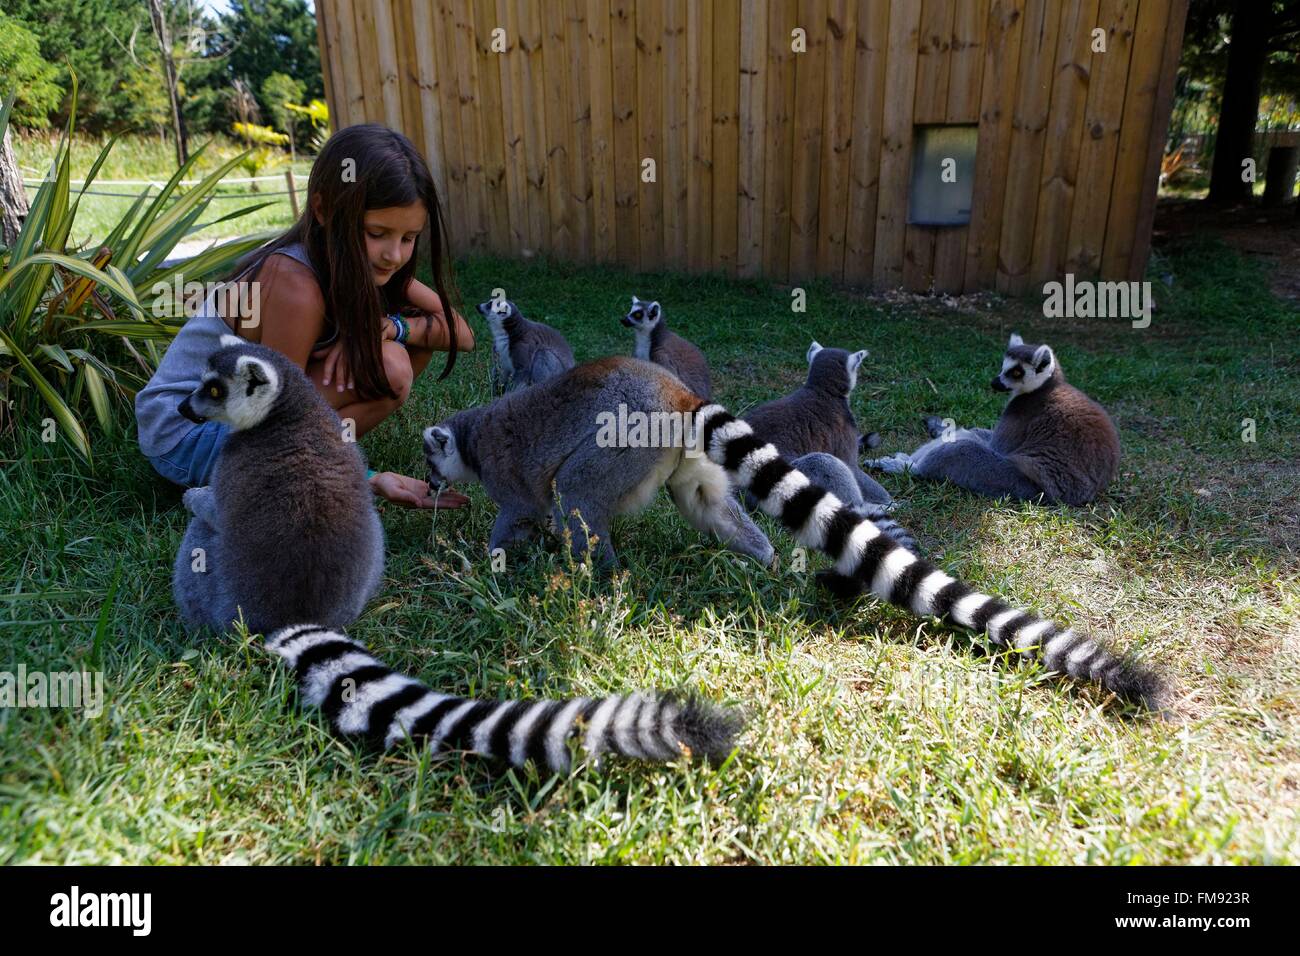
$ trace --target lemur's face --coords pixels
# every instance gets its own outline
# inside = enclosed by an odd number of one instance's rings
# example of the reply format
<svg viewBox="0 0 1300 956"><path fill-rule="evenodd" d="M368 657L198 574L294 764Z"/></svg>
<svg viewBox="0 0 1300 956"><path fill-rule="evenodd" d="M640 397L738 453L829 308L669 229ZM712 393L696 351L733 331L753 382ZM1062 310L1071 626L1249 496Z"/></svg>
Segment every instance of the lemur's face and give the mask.
<svg viewBox="0 0 1300 956"><path fill-rule="evenodd" d="M622 324L635 330L639 333L649 333L663 319L660 304L656 301L647 302L632 296L632 308L621 320Z"/></svg>
<svg viewBox="0 0 1300 956"><path fill-rule="evenodd" d="M516 306L508 300L494 298L478 304L475 308L487 321L491 327L496 328L508 317L519 314Z"/></svg>
<svg viewBox="0 0 1300 956"><path fill-rule="evenodd" d="M458 482L475 480L476 476L466 465L457 447L453 433L446 427L440 425L427 428L422 435L426 460L429 471L429 483L433 486Z"/></svg>
<svg viewBox="0 0 1300 956"><path fill-rule="evenodd" d="M1050 379L1056 367L1053 351L1046 345L1025 345L1018 334L1012 333L1003 360L1002 371L990 382L993 390L1011 393L1013 397L1033 392Z"/></svg>
<svg viewBox="0 0 1300 956"><path fill-rule="evenodd" d="M245 341L231 334L221 337L222 348L210 357L208 370L204 375L198 388L183 400L177 410L192 422L200 423L210 420L226 423L235 432L259 425L267 416L280 393L281 383L280 375L270 362L249 352Z"/></svg>

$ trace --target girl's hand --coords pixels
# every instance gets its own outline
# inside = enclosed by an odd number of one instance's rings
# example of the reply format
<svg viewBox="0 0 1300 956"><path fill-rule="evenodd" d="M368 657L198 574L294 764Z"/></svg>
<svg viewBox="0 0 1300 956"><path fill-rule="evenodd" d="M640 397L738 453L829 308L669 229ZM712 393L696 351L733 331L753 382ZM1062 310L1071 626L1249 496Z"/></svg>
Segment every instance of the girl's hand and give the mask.
<svg viewBox="0 0 1300 956"><path fill-rule="evenodd" d="M324 359L323 368L322 386L327 386L333 381L337 381L337 392L354 389L355 385L348 364L347 356L341 341L337 341L333 344L310 353L313 359Z"/></svg>
<svg viewBox="0 0 1300 956"><path fill-rule="evenodd" d="M439 495L436 502L431 495L430 488L427 482L391 472L376 473L369 481L375 493L389 501L406 507L458 509L469 505L469 499L462 494L452 491L446 491Z"/></svg>

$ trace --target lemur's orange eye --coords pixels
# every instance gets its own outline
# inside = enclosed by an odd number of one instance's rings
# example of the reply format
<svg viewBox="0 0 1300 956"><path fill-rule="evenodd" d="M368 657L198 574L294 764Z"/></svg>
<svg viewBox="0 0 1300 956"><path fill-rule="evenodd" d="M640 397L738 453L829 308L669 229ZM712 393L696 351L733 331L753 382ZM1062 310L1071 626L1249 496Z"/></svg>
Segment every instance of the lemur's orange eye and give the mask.
<svg viewBox="0 0 1300 956"><path fill-rule="evenodd" d="M208 393L211 398L216 399L220 397L220 389L215 385L213 385L208 388Z"/></svg>

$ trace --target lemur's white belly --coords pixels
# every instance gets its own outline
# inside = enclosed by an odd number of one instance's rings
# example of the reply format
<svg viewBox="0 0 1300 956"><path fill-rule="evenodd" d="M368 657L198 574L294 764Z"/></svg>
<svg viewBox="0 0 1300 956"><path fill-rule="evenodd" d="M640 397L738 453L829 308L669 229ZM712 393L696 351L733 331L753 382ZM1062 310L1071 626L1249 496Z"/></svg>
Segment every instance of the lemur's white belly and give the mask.
<svg viewBox="0 0 1300 956"><path fill-rule="evenodd" d="M951 436L943 436L931 440L921 446L910 455L912 469L919 468L930 453L943 446L959 440L971 440L982 441L981 437L972 433L967 429L962 428L953 432Z"/></svg>

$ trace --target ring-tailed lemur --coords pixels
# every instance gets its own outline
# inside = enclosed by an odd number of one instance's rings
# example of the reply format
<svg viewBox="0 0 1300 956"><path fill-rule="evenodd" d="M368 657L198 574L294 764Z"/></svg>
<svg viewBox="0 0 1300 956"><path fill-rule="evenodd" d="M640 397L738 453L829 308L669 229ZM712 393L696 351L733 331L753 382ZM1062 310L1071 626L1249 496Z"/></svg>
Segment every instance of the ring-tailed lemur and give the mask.
<svg viewBox="0 0 1300 956"><path fill-rule="evenodd" d="M281 354L231 335L224 337L197 389L182 401L179 412L197 423L210 419L228 424L230 431L209 486L187 490L183 500L192 516L173 568L173 592L183 617L189 625L223 630L241 613L250 630L265 633L285 624L311 620L335 628L355 621L381 580L384 566L383 534L357 444L343 441L343 428L337 416L298 367Z"/></svg>
<svg viewBox="0 0 1300 956"><path fill-rule="evenodd" d="M715 535L730 549L770 566L774 556L773 546L732 495L725 472L690 446L690 418L680 414L701 401L676 376L659 366L633 358L611 357L588 362L523 392L508 394L490 404L462 411L424 431L424 448L432 483L480 482L500 510L491 534L490 551L528 541L539 529L550 527L570 535L570 547L579 560L587 554L591 534L596 537L596 556L607 566L616 560L609 533L613 517L644 509L666 482L674 504L692 526Z"/></svg>
<svg viewBox="0 0 1300 956"><path fill-rule="evenodd" d="M824 453L834 456L848 468L857 484L863 513L876 520L884 518L892 499L888 491L863 472L858 462L862 439L849 404L849 397L856 385L859 368L868 354L865 350L852 353L836 348L824 348L814 340L807 351L808 372L805 384L788 395L751 409L743 417L761 436L775 445L784 458L792 460L814 453ZM749 507L757 507L752 496L746 496ZM912 547L914 543L908 535L904 546ZM891 522L887 533L898 527Z"/></svg>
<svg viewBox="0 0 1300 956"><path fill-rule="evenodd" d="M187 491L184 501L193 515L176 559L173 577L176 600L188 624L223 630L242 613L249 630L268 634L265 647L294 667L303 701L322 709L336 732L390 746L409 736L436 751L460 749L500 758L520 767L529 759L556 772L569 768L571 739L592 755L610 752L652 761L672 760L686 752L711 758L725 757L741 723L737 714L688 697L645 693L599 699L474 701L439 693L382 665L361 646L336 630L355 621L383 575L383 535L357 445L344 441L342 423L299 368L279 352L226 335L198 388L180 404L182 413L196 422L209 419L226 423L232 431L219 457L212 486Z"/></svg>
<svg viewBox="0 0 1300 956"><path fill-rule="evenodd" d="M909 455L902 453L868 462L868 466L894 473L908 471L920 478L944 479L981 495L1031 500L1041 497L1049 503L1083 505L1095 499L1115 477L1120 455L1119 435L1104 409L1067 381L1049 345L1025 345L1018 334L1011 334L1000 374L990 383L993 389L1012 394L995 429L944 430L942 421L931 415L925 422L932 439Z"/></svg>
<svg viewBox="0 0 1300 956"><path fill-rule="evenodd" d="M527 319L511 301L494 299L478 304L477 309L488 323L492 334L494 363L492 369L494 392L509 391L524 388L559 374L575 365L572 350L562 334L550 326Z"/></svg>
<svg viewBox="0 0 1300 956"><path fill-rule="evenodd" d="M841 593L864 589L917 614L936 617L988 636L992 642L1080 680L1094 680L1124 699L1160 707L1161 683L1151 672L1118 659L1096 639L1014 608L959 581L909 551L881 529L795 469L746 422L689 392L676 377L655 366L632 358L611 357L584 364L533 389L457 415L425 432L425 450L433 480L481 480L502 509L491 537L495 547L532 534L524 524L543 521L551 506L551 478L564 494L564 507L591 508L606 549L609 517L631 503L644 503L666 481L684 491L683 473L715 503L724 499L728 489L697 459L684 458L678 449L600 447L595 422L623 403L644 414L689 417L708 460L740 490L753 492L763 511L783 522L803 545L823 551L835 561L834 569L821 580Z"/></svg>
<svg viewBox="0 0 1300 956"><path fill-rule="evenodd" d="M635 331L634 357L659 365L674 373L693 393L710 401L712 396L709 366L701 350L693 344L668 328L659 302L639 300L634 294L630 311L621 319L621 323Z"/></svg>

